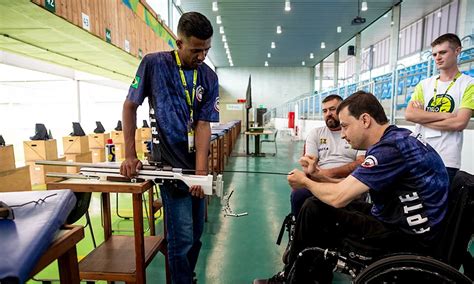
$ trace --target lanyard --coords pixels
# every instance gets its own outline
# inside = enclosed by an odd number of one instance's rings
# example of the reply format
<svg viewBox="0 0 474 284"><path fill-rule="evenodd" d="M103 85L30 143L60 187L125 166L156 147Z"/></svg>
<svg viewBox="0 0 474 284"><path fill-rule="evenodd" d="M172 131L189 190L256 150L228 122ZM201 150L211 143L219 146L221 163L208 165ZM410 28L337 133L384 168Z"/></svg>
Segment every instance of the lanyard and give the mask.
<svg viewBox="0 0 474 284"><path fill-rule="evenodd" d="M461 75L461 74L459 71L455 76L453 80L448 86L444 94L443 93L443 97L446 96L449 90L454 84L456 81ZM438 76L436 79L434 89L434 97L436 97L438 95L437 92L438 81L440 77Z"/></svg>
<svg viewBox="0 0 474 284"><path fill-rule="evenodd" d="M190 114L190 121L194 120L193 119L193 106L195 95L196 90L197 76L198 74L197 69L194 69L193 76L193 80L192 97L190 96L184 72L182 69L182 65L177 50L174 50L175 55L177 64L178 65L181 81L185 92L187 105L189 106Z"/></svg>

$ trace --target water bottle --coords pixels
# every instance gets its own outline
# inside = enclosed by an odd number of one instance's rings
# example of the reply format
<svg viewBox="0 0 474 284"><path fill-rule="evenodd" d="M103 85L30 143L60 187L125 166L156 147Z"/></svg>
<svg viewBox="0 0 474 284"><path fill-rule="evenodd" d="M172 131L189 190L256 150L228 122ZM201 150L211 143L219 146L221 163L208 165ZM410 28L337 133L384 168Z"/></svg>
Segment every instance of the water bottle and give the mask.
<svg viewBox="0 0 474 284"><path fill-rule="evenodd" d="M116 161L115 146L112 139L107 139L107 143L105 147L106 157L106 161L109 162L114 162Z"/></svg>

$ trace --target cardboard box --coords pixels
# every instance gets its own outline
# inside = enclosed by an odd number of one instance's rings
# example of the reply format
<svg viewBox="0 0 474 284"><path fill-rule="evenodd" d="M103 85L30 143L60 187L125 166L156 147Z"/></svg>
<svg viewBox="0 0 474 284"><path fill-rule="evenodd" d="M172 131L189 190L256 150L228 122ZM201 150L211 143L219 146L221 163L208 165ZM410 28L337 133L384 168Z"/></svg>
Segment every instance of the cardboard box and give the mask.
<svg viewBox="0 0 474 284"><path fill-rule="evenodd" d="M0 192L24 191L28 191L32 189L31 188L30 173L29 166L23 166L25 167L16 168L4 171L0 171Z"/></svg>
<svg viewBox="0 0 474 284"><path fill-rule="evenodd" d="M57 143L55 139L48 140L28 141L23 141L25 161L30 162L28 161L45 160L55 160L58 158L57 149Z"/></svg>
<svg viewBox="0 0 474 284"><path fill-rule="evenodd" d="M100 149L98 148L104 149L107 141L110 137L110 133L104 133L98 134L94 133L88 135L89 147L90 151L92 149Z"/></svg>
<svg viewBox="0 0 474 284"><path fill-rule="evenodd" d="M116 161L123 161L125 158L125 145L123 144L115 144Z"/></svg>
<svg viewBox="0 0 474 284"><path fill-rule="evenodd" d="M151 129L152 128L138 128L140 129L136 129L135 136L135 140L150 140L152 136Z"/></svg>
<svg viewBox="0 0 474 284"><path fill-rule="evenodd" d="M14 150L13 145L7 145L5 146L0 146L0 172L15 169L15 163Z"/></svg>
<svg viewBox="0 0 474 284"><path fill-rule="evenodd" d="M77 154L65 154L66 162L70 162L87 163L92 163L92 153L90 150L89 152ZM67 173L78 173L80 168L81 167L67 167Z"/></svg>
<svg viewBox="0 0 474 284"><path fill-rule="evenodd" d="M106 160L105 153L105 149L103 148L99 149L91 149L92 155L92 163L96 163L105 162Z"/></svg>
<svg viewBox="0 0 474 284"><path fill-rule="evenodd" d="M138 153L143 153L141 154L149 152L147 149L145 142L149 140L135 140L135 145L137 154Z"/></svg>
<svg viewBox="0 0 474 284"><path fill-rule="evenodd" d="M66 167L64 166L37 165L36 165L34 161L30 161L26 163L26 164L30 166L29 170L31 179L31 185L45 184L49 182L52 182L57 181L62 179L60 178L46 177L46 173L66 173ZM55 161L65 161L65 157L61 157L63 158L55 159Z"/></svg>
<svg viewBox="0 0 474 284"><path fill-rule="evenodd" d="M121 131L112 131L111 133L111 137L113 141L114 144L124 144L124 139L123 132Z"/></svg>
<svg viewBox="0 0 474 284"><path fill-rule="evenodd" d="M88 136L65 136L67 137L63 137L63 146L64 154L77 154L89 152L89 141Z"/></svg>

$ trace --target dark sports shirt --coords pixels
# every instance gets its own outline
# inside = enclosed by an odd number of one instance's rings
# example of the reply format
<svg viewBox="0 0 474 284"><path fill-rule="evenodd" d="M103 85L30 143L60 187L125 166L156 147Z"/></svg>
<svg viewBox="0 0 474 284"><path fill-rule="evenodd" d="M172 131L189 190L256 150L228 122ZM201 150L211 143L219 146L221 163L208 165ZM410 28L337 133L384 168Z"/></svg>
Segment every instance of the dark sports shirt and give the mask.
<svg viewBox="0 0 474 284"><path fill-rule="evenodd" d="M440 223L443 219L446 212L449 181L446 169L440 157L433 148L418 138L409 130L392 126L388 126L380 141L368 149L364 163L351 174L370 188L369 192L373 202L372 215L384 222L395 226L406 233L420 236L424 238L431 238L437 231Z"/></svg>
<svg viewBox="0 0 474 284"><path fill-rule="evenodd" d="M152 130L153 144L152 150L154 160L173 167L187 169L195 169L195 153L188 153L188 125L190 113L186 100L186 96L173 51L148 54L142 60L128 94L126 98L140 106L147 96L150 107L150 118ZM193 107L194 111L193 116L194 122L199 121L219 122L219 110L218 81L216 73L204 63L198 67L198 74L196 92ZM193 69L184 70L190 96L192 96L193 80Z"/></svg>

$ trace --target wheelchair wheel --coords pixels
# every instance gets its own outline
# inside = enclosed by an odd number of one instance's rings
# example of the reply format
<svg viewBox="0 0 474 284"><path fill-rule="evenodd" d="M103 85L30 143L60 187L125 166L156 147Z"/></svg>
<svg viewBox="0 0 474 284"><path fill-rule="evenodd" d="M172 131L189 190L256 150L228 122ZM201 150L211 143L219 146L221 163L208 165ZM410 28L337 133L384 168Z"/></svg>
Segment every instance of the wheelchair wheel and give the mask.
<svg viewBox="0 0 474 284"><path fill-rule="evenodd" d="M452 267L440 261L427 257L412 255L395 255L376 261L363 270L359 274L354 281L355 284L364 283L374 284L379 283L454 283L461 284L474 282Z"/></svg>

